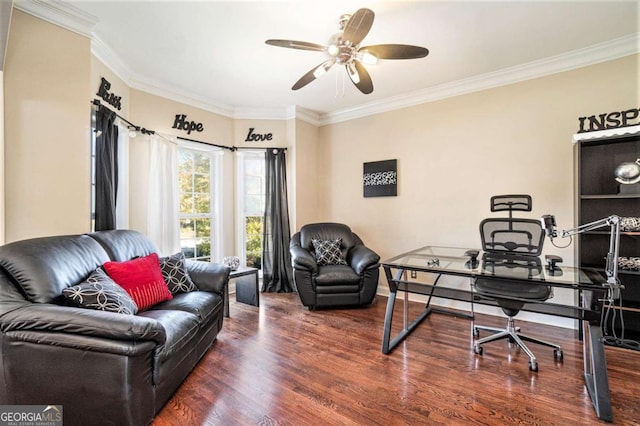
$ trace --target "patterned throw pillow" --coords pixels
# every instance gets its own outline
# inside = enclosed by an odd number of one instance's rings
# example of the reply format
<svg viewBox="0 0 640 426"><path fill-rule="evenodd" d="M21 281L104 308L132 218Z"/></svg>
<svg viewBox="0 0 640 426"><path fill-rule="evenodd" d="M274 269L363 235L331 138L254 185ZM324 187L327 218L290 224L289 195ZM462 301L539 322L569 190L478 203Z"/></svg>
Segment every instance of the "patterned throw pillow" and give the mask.
<svg viewBox="0 0 640 426"><path fill-rule="evenodd" d="M137 305L139 311L143 311L151 307L156 304L173 298L163 277L160 267L159 258L155 252L150 255L122 262L106 262L103 267L109 276L119 285L125 289Z"/></svg>
<svg viewBox="0 0 640 426"><path fill-rule="evenodd" d="M77 285L69 287L63 290L62 293L66 301L72 306L119 313L131 315L135 315L138 310L137 306L133 300L125 290L117 284L105 273L100 269L95 271L84 281Z"/></svg>
<svg viewBox="0 0 640 426"><path fill-rule="evenodd" d="M347 264L340 249L342 238L338 238L334 240L324 240L312 239L312 243L314 247L317 263L319 266L328 265L345 265Z"/></svg>
<svg viewBox="0 0 640 426"><path fill-rule="evenodd" d="M199 290L188 274L185 264L185 258L183 252L178 253L167 257L160 258L160 265L163 276L172 294L183 293Z"/></svg>

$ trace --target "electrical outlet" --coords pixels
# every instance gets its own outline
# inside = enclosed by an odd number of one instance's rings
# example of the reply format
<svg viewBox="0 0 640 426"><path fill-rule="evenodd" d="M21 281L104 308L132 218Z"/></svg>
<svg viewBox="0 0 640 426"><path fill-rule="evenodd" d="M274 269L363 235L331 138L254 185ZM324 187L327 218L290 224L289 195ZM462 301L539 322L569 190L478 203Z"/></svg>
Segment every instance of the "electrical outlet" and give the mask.
<svg viewBox="0 0 640 426"><path fill-rule="evenodd" d="M410 273L410 277L413 279L417 279L417 271L411 271Z"/></svg>

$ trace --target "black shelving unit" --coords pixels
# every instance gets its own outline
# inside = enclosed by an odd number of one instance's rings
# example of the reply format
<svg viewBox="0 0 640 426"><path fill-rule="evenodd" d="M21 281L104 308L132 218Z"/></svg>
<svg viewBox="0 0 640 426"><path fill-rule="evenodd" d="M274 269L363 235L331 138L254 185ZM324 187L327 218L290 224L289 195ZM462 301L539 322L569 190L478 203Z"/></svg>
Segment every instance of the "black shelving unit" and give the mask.
<svg viewBox="0 0 640 426"><path fill-rule="evenodd" d="M615 180L614 169L623 162L635 162L640 156L640 133L630 134L607 135L602 137L579 139L575 145L576 153L576 225L582 225L614 214L623 217L640 217L640 183L632 185L621 185ZM614 336L618 338L617 344L621 346L640 349L640 318L640 271L618 269L618 277L624 288L621 292L621 299L616 301L607 314L604 329L609 343L616 344ZM609 245L610 233L606 227L600 230L582 233L576 236L576 257L578 266L596 268L604 270L605 260ZM640 257L640 230L621 231L619 251L619 257ZM622 337L631 343L626 345L619 341ZM622 325L624 320L624 336Z"/></svg>

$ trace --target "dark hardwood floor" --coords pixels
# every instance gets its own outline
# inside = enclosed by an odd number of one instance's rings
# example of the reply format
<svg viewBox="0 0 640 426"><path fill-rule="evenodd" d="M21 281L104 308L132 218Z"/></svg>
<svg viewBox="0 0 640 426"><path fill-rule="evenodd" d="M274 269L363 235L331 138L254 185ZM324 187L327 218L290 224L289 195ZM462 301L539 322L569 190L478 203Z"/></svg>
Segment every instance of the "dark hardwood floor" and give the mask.
<svg viewBox="0 0 640 426"><path fill-rule="evenodd" d="M583 382L582 346L571 330L521 322L522 330L561 344L565 360L555 362L552 349L531 345L539 363L539 373L529 372L526 354L508 347L504 341L487 345L482 356L474 355L470 348L470 320L434 313L403 343L389 355L381 354L381 340L386 298L378 296L370 308L309 311L301 305L296 294L260 294L260 308L236 303L231 296L231 318L227 318L215 344L155 419L153 425L413 425L491 424L510 425L584 425L604 423L597 419ZM615 425L640 425L640 352L608 347L606 352ZM501 326L503 319L479 315L478 323ZM397 304L396 329L401 325L401 302ZM410 309L412 316L421 310L421 305L412 302Z"/></svg>

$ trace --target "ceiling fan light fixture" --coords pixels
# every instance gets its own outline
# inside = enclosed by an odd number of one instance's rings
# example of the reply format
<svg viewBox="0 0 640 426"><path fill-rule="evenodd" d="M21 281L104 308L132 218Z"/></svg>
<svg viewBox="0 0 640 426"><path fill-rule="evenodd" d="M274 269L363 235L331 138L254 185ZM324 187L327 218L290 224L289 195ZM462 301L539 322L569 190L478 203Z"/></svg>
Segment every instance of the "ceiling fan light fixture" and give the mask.
<svg viewBox="0 0 640 426"><path fill-rule="evenodd" d="M365 66L376 64L379 59L415 59L422 58L428 55L428 49L417 46L401 44L385 44L371 45L360 47L363 40L367 35L372 26L375 14L372 10L365 8L360 8L352 15L345 14L340 17L339 25L340 31L331 36L327 45L321 45L314 43L292 40L271 39L266 40L266 44L281 47L304 50L321 51L330 56L330 58L307 72L292 86L292 90L298 90L328 72L333 65L344 65L347 73L357 89L364 94L370 94L373 90L373 84L370 75Z"/></svg>
<svg viewBox="0 0 640 426"><path fill-rule="evenodd" d="M313 75L316 79L325 74L326 74L333 64L332 60L325 62L318 67L314 70Z"/></svg>
<svg viewBox="0 0 640 426"><path fill-rule="evenodd" d="M346 68L349 75L352 81L356 85L360 83L360 77L357 71L353 62L350 62L346 64Z"/></svg>
<svg viewBox="0 0 640 426"><path fill-rule="evenodd" d="M378 60L378 57L371 53L367 51L360 51L358 54L358 58L363 64L368 65L372 65L377 64Z"/></svg>

